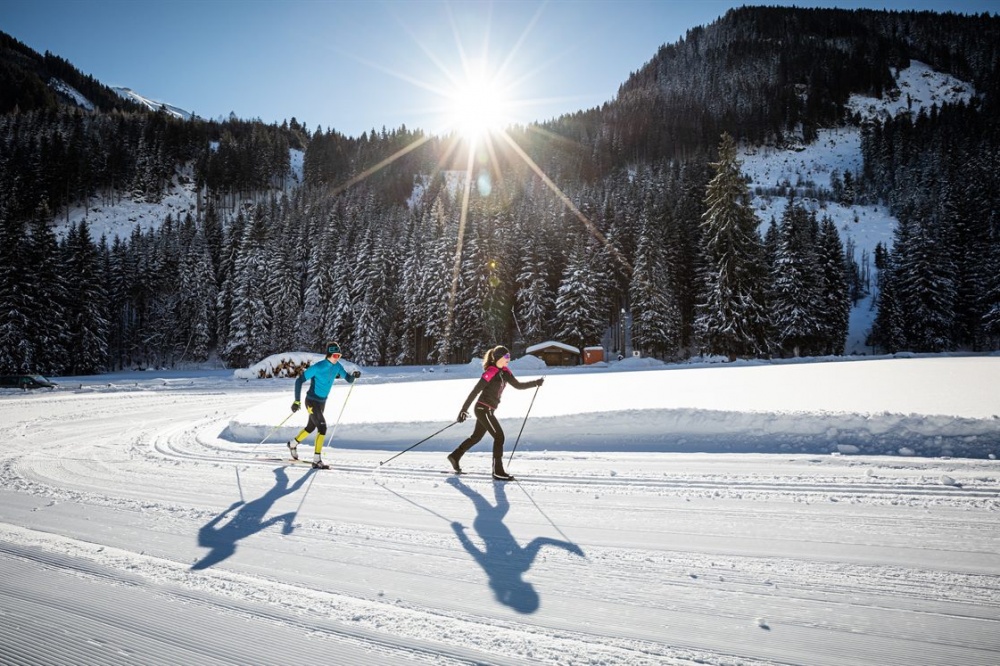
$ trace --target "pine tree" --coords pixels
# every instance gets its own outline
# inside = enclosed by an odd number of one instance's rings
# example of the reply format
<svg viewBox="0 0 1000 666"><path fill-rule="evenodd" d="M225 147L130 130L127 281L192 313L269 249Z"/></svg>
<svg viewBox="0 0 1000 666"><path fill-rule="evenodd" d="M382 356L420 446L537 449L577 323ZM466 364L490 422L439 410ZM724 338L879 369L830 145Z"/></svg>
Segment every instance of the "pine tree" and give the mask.
<svg viewBox="0 0 1000 666"><path fill-rule="evenodd" d="M587 254L577 243L573 249L563 273L555 304L555 321L558 328L556 335L558 340L581 349L599 342L604 327L603 308L597 297L596 280Z"/></svg>
<svg viewBox="0 0 1000 666"><path fill-rule="evenodd" d="M455 322L452 308L454 304L453 288L458 286L454 280L454 261L457 244L457 222L440 194L432 206L426 226L430 235L420 281L423 303L419 310L424 322L424 330L432 345L426 359L440 363L450 362L451 338Z"/></svg>
<svg viewBox="0 0 1000 666"><path fill-rule="evenodd" d="M661 358L673 356L677 353L680 340L681 319L673 287L664 257L663 245L655 236L647 218L638 241L629 294L632 316L632 343L634 348Z"/></svg>
<svg viewBox="0 0 1000 666"><path fill-rule="evenodd" d="M822 343L825 348L818 351L822 353L840 355L844 353L845 342L849 328L851 301L848 283L847 258L835 224L830 217L825 217L821 224L817 250L822 298L819 308L819 314Z"/></svg>
<svg viewBox="0 0 1000 666"><path fill-rule="evenodd" d="M912 224L913 230L904 243L897 241L896 250L899 254L897 281L898 297L901 308L906 314L906 337L908 346L915 352L941 352L955 347L952 335L955 321L954 306L956 289L954 279L956 272L955 266L940 238L941 229L932 229L926 220L917 219Z"/></svg>
<svg viewBox="0 0 1000 666"><path fill-rule="evenodd" d="M59 246L46 215L37 215L30 227L31 232L27 244L25 258L28 262L30 279L24 286L24 294L31 304L27 310L32 321L27 336L32 348L32 355L35 360L33 366L34 371L43 374L62 374L66 367L67 352L66 347L68 331L62 323L66 321L66 310L68 301L66 276L62 273L59 252Z"/></svg>
<svg viewBox="0 0 1000 666"><path fill-rule="evenodd" d="M994 213L991 226L991 232L988 238L988 250L986 262L991 277L987 282L987 288L983 298L983 308L984 314L981 324L983 333L991 339L990 346L996 350L1000 344L1000 220L998 214Z"/></svg>
<svg viewBox="0 0 1000 666"><path fill-rule="evenodd" d="M875 300L876 314L868 344L891 354L906 348L905 319L897 294L896 260L894 253L888 252L880 242L876 247L876 268L878 272L876 281L877 293ZM897 243L900 237L897 229Z"/></svg>
<svg viewBox="0 0 1000 666"><path fill-rule="evenodd" d="M755 356L765 353L766 318L763 304L764 276L761 241L757 231L758 223L750 205L750 193L736 158L736 144L730 135L724 133L719 148L719 161L713 164L717 174L709 183L706 193L706 211L702 218L703 240L703 287L702 298L696 309L695 329L704 351L710 354L721 354L733 359L742 356Z"/></svg>
<svg viewBox="0 0 1000 666"><path fill-rule="evenodd" d="M183 345L180 359L202 362L209 358L215 329L215 309L218 292L215 282L215 273L206 239L191 217L187 216L183 225L181 240L182 246L177 288L178 294L178 339Z"/></svg>
<svg viewBox="0 0 1000 666"><path fill-rule="evenodd" d="M233 268L231 297L232 301L229 325L229 336L223 353L231 364L244 367L275 351L269 347L270 343L271 314L265 297L269 267L270 250L264 215L258 210L253 220L246 228Z"/></svg>
<svg viewBox="0 0 1000 666"><path fill-rule="evenodd" d="M33 371L36 361L29 334L31 326L30 314L33 304L29 296L27 254L24 250L24 224L5 220L0 227L0 373L21 373Z"/></svg>
<svg viewBox="0 0 1000 666"><path fill-rule="evenodd" d="M386 365L386 350L391 328L391 322L395 315L394 299L395 265L396 261L391 249L369 229L359 248L358 254L352 265L356 267L354 277L357 300L352 351L354 361L362 365Z"/></svg>
<svg viewBox="0 0 1000 666"><path fill-rule="evenodd" d="M71 227L64 242L64 260L67 273L74 277L68 284L67 331L68 371L72 374L90 374L105 371L108 365L108 323L106 317L107 295L103 285L100 257L97 249L91 240L89 226L85 220Z"/></svg>
<svg viewBox="0 0 1000 666"><path fill-rule="evenodd" d="M822 345L823 329L820 310L823 304L823 278L816 249L817 231L815 214L808 211L797 202L790 202L784 212L779 230L779 241L773 279L771 309L777 341L782 350L795 356L818 354Z"/></svg>
<svg viewBox="0 0 1000 666"><path fill-rule="evenodd" d="M552 314L555 310L555 295L550 287L547 269L548 263L539 247L533 246L526 249L523 266L517 278L519 286L516 296L516 317L525 342L530 345L543 341L551 335L551 324Z"/></svg>
<svg viewBox="0 0 1000 666"><path fill-rule="evenodd" d="M320 349L324 342L334 337L333 311L334 301L334 267L327 257L334 257L336 238L333 234L323 234L321 243L313 248L308 260L306 286L304 295L299 344L306 349Z"/></svg>

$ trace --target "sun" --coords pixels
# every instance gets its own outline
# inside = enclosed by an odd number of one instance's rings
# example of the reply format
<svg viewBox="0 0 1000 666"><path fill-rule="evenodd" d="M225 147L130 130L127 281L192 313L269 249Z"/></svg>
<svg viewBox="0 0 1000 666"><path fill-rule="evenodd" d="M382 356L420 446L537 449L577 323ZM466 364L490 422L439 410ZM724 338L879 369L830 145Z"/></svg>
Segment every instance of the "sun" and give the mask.
<svg viewBox="0 0 1000 666"><path fill-rule="evenodd" d="M502 130L510 121L510 103L506 96L504 85L496 79L483 76L477 76L468 78L454 90L449 97L449 125L467 140L477 142L491 134Z"/></svg>

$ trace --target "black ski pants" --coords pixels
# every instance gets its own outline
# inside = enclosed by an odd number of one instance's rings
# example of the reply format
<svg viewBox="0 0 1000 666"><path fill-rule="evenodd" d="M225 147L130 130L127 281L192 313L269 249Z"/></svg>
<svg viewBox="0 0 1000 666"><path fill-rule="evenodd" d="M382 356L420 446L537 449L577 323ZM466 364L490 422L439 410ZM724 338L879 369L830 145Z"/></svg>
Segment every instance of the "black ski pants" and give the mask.
<svg viewBox="0 0 1000 666"><path fill-rule="evenodd" d="M327 424L325 419L324 412L326 401L321 401L313 400L307 397L305 401L305 405L309 416L307 425L304 429L308 434L318 429L319 433L325 436L327 429Z"/></svg>
<svg viewBox="0 0 1000 666"><path fill-rule="evenodd" d="M483 438L487 432L493 437L493 471L499 473L503 472L502 460L504 451L505 434L496 417L493 409L481 403L477 403L474 409L474 414L476 418L476 423L472 434L458 446L454 453L455 458L458 459Z"/></svg>

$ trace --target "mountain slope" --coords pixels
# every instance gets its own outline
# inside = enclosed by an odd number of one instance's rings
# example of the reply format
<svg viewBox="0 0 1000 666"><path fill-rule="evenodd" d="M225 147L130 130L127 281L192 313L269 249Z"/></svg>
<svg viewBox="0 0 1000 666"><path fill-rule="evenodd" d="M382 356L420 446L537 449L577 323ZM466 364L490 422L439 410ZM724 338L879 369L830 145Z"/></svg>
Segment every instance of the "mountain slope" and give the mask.
<svg viewBox="0 0 1000 666"><path fill-rule="evenodd" d="M895 87L893 71L908 67L912 59L926 63L932 68L972 83L983 97L985 108L994 108L1000 95L1000 75L994 45L1000 42L1000 17L986 15L973 17L927 12L894 12L859 10L748 7L732 10L710 26L690 30L684 40L662 47L655 57L623 84L616 99L602 113L622 154L651 158L679 156L715 142L723 131L737 138L758 143L792 134L811 140L819 128L838 125L851 110L850 99L855 94L878 98Z"/></svg>
<svg viewBox="0 0 1000 666"><path fill-rule="evenodd" d="M16 109L22 112L37 110L51 110L66 104L92 110L107 112L114 110L139 110L139 106L133 101L124 98L92 77L82 73L67 61L48 52L41 55L8 34L0 32L0 114L8 113Z"/></svg>
<svg viewBox="0 0 1000 666"><path fill-rule="evenodd" d="M843 240L854 248L856 260L861 264L866 254L870 260L878 243L891 248L897 220L883 204L844 204L833 197L834 180L849 172L858 178L863 164L861 149L861 126L853 123L840 127L817 130L815 140L807 143L796 142L790 147L744 145L740 155L744 171L755 194L753 207L761 222L762 235L772 220L780 220L790 195L821 218L828 216L834 220ZM972 85L947 74L935 71L926 64L913 61L909 67L893 71L894 85L880 98L861 95L851 95L847 107L855 123L866 123L904 114L916 115L937 105L969 102L977 94ZM870 297L859 302L852 311L852 323L846 347L847 354L866 352L865 340L874 313Z"/></svg>

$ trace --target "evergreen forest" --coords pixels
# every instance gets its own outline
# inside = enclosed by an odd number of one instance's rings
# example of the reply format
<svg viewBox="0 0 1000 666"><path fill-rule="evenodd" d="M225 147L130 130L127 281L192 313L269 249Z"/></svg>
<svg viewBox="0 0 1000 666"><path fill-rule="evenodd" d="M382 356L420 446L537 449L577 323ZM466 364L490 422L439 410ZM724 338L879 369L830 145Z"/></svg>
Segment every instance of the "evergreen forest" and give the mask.
<svg viewBox="0 0 1000 666"><path fill-rule="evenodd" d="M38 53L0 32L0 371L66 375L219 361L243 368L274 352L317 349L334 338L359 365L465 363L496 343L522 349L546 340L623 352L626 323L629 349L671 362L705 354L733 359L843 354L850 309L871 289L878 309L869 344L880 353L1000 350L1000 16L744 6L662 48L603 105L538 124L509 128L492 153L472 154L458 136L434 136L409 127L380 128L352 137L292 118L278 125L237 118L183 120L133 104L55 55ZM758 220L750 204L751 188L739 171L737 145L809 141L820 128L862 123L847 110L850 94L894 95L892 72L915 59L974 85L973 101L863 124L863 168L825 195L846 203L885 203L899 222L891 247L878 247L872 284L831 220L801 205L794 191L780 220ZM196 194L188 210L164 208L160 225L121 237L96 237L85 218L66 224L70 208L106 209L126 200L156 204L178 187ZM68 85L89 101L84 107L51 82ZM291 155L302 155L301 179L296 179Z"/></svg>

